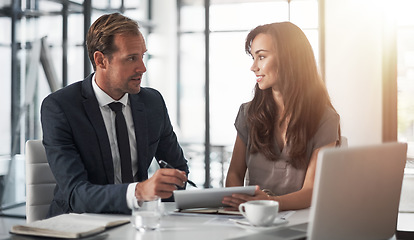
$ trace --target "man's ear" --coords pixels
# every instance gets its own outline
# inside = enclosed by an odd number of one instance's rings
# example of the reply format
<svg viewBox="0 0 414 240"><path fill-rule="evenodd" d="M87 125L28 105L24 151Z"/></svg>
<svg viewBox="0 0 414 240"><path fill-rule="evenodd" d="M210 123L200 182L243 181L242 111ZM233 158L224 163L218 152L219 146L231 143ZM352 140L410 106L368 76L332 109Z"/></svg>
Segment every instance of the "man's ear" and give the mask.
<svg viewBox="0 0 414 240"><path fill-rule="evenodd" d="M94 59L96 67L98 67L102 69L105 69L106 67L107 61L105 60L107 60L105 56L102 52L98 51L95 51L94 54Z"/></svg>

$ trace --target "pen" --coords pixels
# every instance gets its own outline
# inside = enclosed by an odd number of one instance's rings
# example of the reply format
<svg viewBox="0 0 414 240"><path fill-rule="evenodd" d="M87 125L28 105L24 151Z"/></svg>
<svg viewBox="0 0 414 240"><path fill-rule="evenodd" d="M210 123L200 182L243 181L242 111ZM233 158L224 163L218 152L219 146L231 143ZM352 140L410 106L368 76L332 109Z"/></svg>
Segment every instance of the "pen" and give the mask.
<svg viewBox="0 0 414 240"><path fill-rule="evenodd" d="M160 160L158 161L161 167L163 168L167 168L176 169L168 163L162 160ZM194 187L198 188L197 187L196 184L190 180L188 179L187 178L187 182Z"/></svg>

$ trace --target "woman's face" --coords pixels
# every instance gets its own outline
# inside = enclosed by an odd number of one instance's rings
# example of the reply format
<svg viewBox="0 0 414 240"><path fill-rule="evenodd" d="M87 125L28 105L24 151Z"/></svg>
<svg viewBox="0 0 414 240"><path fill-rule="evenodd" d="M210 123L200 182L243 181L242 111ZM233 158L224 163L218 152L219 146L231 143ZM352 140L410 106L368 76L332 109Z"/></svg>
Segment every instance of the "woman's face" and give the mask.
<svg viewBox="0 0 414 240"><path fill-rule="evenodd" d="M253 58L253 63L250 69L254 72L256 76L256 80L260 89L263 90L270 88L277 91L277 85L276 87L277 79L277 54L274 42L269 34L259 33L253 40L251 46L251 54Z"/></svg>

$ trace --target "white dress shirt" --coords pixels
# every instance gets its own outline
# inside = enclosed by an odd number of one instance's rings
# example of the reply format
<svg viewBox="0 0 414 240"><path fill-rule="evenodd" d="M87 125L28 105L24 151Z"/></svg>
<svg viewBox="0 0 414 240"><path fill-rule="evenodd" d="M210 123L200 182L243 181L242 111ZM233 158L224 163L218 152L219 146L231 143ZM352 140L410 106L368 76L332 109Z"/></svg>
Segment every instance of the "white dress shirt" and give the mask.
<svg viewBox="0 0 414 240"><path fill-rule="evenodd" d="M113 99L107 94L96 84L95 79L95 73L92 79L92 86L99 105L102 116L104 121L108 136L112 155L114 171L114 183L118 184L122 183L120 156L117 141L116 135L115 120L115 112L111 110L108 104L115 102L121 102L124 106L122 110L124 115L127 126L130 146L131 154L131 163L134 180L138 169L137 156L136 141L135 132L131 109L129 98L129 94L125 94L122 98L117 101ZM126 197L128 206L131 208L132 204L132 200L135 195L135 189L137 182L128 185L127 193Z"/></svg>

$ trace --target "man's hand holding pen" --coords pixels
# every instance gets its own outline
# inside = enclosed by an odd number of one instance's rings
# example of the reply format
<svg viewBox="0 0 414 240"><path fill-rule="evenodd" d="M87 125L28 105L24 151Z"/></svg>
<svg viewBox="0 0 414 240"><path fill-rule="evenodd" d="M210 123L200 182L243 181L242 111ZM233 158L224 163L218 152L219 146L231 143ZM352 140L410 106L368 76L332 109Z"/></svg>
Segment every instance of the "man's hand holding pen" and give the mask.
<svg viewBox="0 0 414 240"><path fill-rule="evenodd" d="M163 160L160 160L158 161L162 169L163 168L168 168L173 169L175 168ZM190 180L188 179L187 178L187 182L192 186L197 188L196 184Z"/></svg>
<svg viewBox="0 0 414 240"><path fill-rule="evenodd" d="M135 190L135 196L140 199L151 199L155 196L162 198L168 198L172 196L174 190L177 190L177 186L184 187L187 181L186 172L175 169L163 168L165 169L160 169L156 171L152 177L144 181L137 184Z"/></svg>

